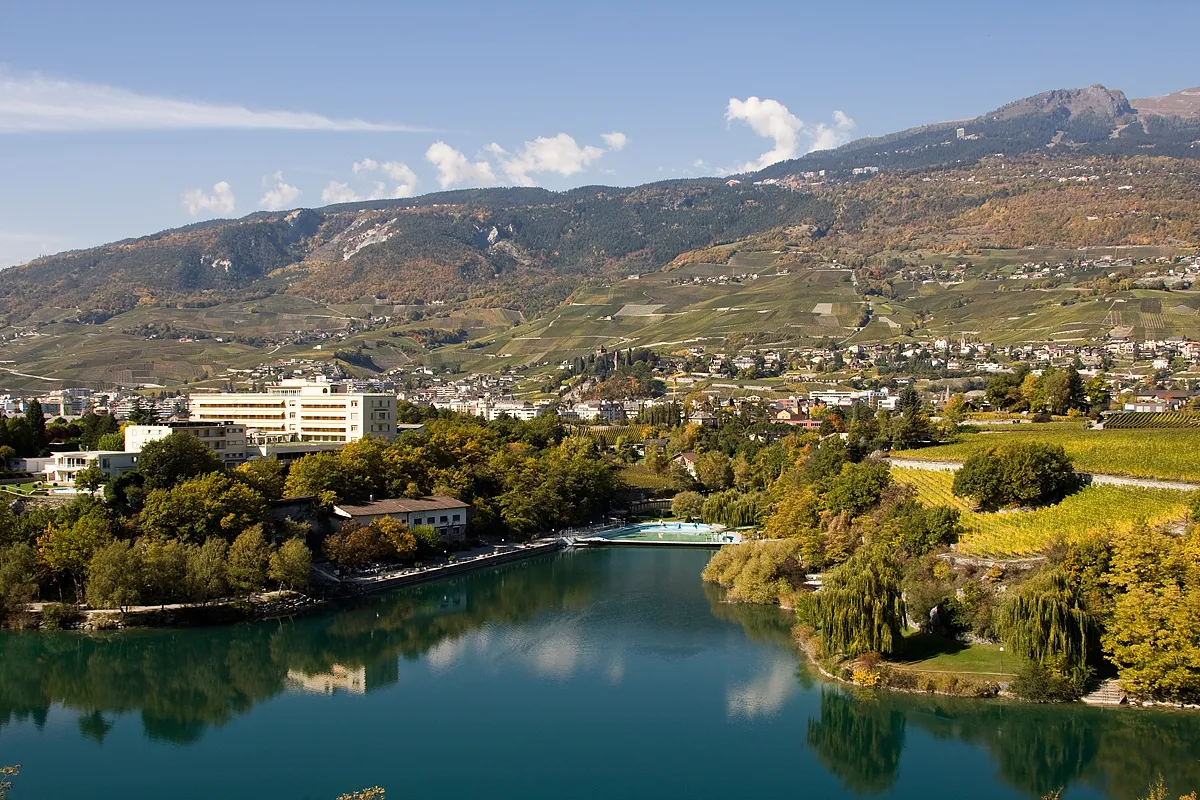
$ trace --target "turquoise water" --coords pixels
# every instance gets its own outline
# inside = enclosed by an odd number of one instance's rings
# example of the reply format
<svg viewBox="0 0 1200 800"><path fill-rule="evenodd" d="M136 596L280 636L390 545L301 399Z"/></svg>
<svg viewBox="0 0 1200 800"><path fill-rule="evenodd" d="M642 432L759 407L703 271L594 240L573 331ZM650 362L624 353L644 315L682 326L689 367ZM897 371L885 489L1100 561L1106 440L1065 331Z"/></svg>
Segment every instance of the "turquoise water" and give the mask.
<svg viewBox="0 0 1200 800"><path fill-rule="evenodd" d="M702 523L680 522L646 522L599 534L603 538L651 541L702 542L733 541L735 534L720 531L712 525Z"/></svg>
<svg viewBox="0 0 1200 800"><path fill-rule="evenodd" d="M382 784L391 798L754 798L762 797L1033 798L1066 786L1065 798L1134 798L1160 773L1178 791L1200 788L1200 716L1172 712L1026 706L915 696L848 692L813 679L797 662L783 612L720 603L720 593L697 579L711 552L693 549L600 548L566 552L368 600L307 618L234 627L105 635L11 633L0 635L0 763L23 764L10 800L53 798L334 798L341 792Z"/></svg>

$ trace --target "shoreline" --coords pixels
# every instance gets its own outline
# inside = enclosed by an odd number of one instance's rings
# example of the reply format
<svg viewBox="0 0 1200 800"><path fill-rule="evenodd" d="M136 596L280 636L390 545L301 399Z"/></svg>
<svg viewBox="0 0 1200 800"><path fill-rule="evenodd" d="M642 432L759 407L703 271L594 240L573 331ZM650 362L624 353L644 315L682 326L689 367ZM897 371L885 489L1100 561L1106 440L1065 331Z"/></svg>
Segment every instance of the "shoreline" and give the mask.
<svg viewBox="0 0 1200 800"><path fill-rule="evenodd" d="M41 619L46 606L62 605L54 602L33 603L26 613L38 620L38 625L27 628L41 633L56 631L87 633L181 627L204 627L279 619L317 611L342 601L430 582L490 567L512 563L565 549L569 544L562 538L533 540L528 544L492 545L491 551L462 560L456 558L437 565L417 569L403 567L369 576L355 576L339 579L314 566L314 571L331 590L324 594L307 594L290 590L279 590L245 598L229 598L205 604L167 604L163 606L135 606L125 609L73 609L68 616L71 623L60 628L46 628Z"/></svg>

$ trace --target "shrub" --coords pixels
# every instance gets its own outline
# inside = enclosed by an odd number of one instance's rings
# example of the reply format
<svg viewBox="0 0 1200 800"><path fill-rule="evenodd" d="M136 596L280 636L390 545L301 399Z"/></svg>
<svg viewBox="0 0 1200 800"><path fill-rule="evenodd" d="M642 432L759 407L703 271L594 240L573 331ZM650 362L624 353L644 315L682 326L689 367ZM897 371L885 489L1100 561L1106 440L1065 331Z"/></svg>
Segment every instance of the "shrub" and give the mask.
<svg viewBox="0 0 1200 800"><path fill-rule="evenodd" d="M1057 500L1079 487L1079 481L1072 462L1061 445L1049 445L1036 442L1026 442L999 448L993 448L968 456L954 478L952 490L955 495L973 498L983 510L989 511L1012 505L1043 504Z"/></svg>
<svg viewBox="0 0 1200 800"><path fill-rule="evenodd" d="M1031 702L1044 703L1073 701L1083 695L1091 672L1085 669L1056 670L1033 661L1029 661L1022 664L1010 686L1011 691L1018 697Z"/></svg>
<svg viewBox="0 0 1200 800"><path fill-rule="evenodd" d="M41 616L43 629L52 630L61 630L72 626L81 619L81 615L75 606L61 603L48 603L43 606Z"/></svg>

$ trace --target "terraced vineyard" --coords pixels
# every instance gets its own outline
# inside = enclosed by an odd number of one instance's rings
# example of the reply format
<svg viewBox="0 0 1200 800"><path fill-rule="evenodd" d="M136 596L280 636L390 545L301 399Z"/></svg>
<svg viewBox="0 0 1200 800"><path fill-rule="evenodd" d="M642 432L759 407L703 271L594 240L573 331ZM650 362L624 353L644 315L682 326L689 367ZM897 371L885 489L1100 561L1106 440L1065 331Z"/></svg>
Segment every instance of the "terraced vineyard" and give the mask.
<svg viewBox="0 0 1200 800"><path fill-rule="evenodd" d="M1019 430L987 432L967 436L957 443L903 452L905 458L938 461L961 461L973 453L1011 443L1034 441L1062 445L1080 471L1169 480L1200 481L1200 428L1116 430L1049 429L1033 424Z"/></svg>
<svg viewBox="0 0 1200 800"><path fill-rule="evenodd" d="M1200 414L1181 412L1165 412L1159 413L1130 412L1111 415L1104 420L1104 430L1129 429L1168 428L1200 428Z"/></svg>
<svg viewBox="0 0 1200 800"><path fill-rule="evenodd" d="M951 506L961 509L964 531L958 550L965 554L986 557L1027 557L1043 551L1059 538L1074 542L1094 532L1127 530L1139 521L1155 526L1182 520L1187 513L1187 494L1175 491L1106 485L1088 487L1066 498L1060 503L1030 511L983 513L972 511L965 500L952 494L953 475L948 472L893 468L892 473L896 481L914 486L920 501L926 504Z"/></svg>

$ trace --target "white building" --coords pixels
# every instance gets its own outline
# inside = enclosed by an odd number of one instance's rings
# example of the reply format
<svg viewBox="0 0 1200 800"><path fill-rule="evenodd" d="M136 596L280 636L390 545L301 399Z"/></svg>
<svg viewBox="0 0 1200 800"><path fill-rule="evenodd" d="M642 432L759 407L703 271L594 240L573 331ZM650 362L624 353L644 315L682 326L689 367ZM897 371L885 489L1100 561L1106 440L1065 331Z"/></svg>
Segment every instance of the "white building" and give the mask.
<svg viewBox="0 0 1200 800"><path fill-rule="evenodd" d="M390 517L410 527L424 525L433 527L446 543L460 543L465 541L468 518L468 504L452 497L434 495L420 498L405 498L374 501L363 504L334 506L334 516L343 522L352 521L361 525L368 525L372 522L383 517Z"/></svg>
<svg viewBox="0 0 1200 800"><path fill-rule="evenodd" d="M140 453L146 443L162 439L174 432L184 433L195 437L201 441L223 461L225 467L230 468L242 463L249 457L245 425L231 422L215 422L190 421L143 425L126 425L124 429L125 452Z"/></svg>
<svg viewBox="0 0 1200 800"><path fill-rule="evenodd" d="M225 393L209 395L190 395L189 400L189 417L195 422L229 422L244 426L249 434L281 435L302 442L353 442L369 436L391 440L396 435L397 399L394 394L348 392L346 384L297 380L286 380L262 393Z"/></svg>
<svg viewBox="0 0 1200 800"><path fill-rule="evenodd" d="M93 464L97 465L101 473L107 478L117 477L133 470L137 462L137 454L118 451L73 451L54 454L52 461L44 466L41 479L51 483L64 484L73 484L78 473Z"/></svg>

